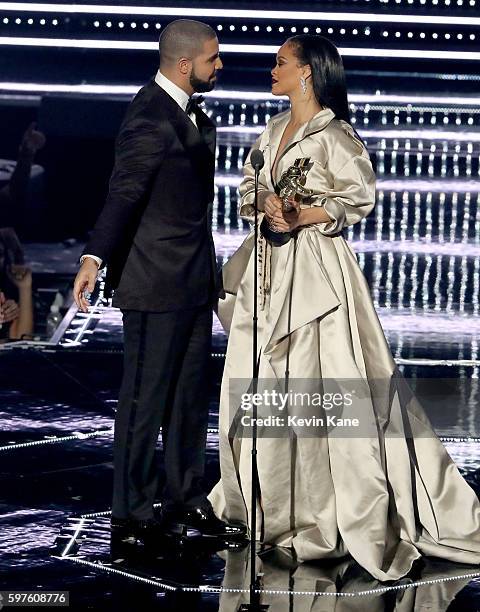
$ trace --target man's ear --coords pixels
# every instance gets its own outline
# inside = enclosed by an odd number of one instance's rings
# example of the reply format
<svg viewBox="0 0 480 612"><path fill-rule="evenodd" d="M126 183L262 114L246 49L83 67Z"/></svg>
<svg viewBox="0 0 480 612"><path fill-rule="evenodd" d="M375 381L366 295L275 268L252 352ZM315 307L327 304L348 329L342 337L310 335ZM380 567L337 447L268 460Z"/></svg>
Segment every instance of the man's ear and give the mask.
<svg viewBox="0 0 480 612"><path fill-rule="evenodd" d="M180 58L178 62L178 66L180 73L184 75L188 74L188 72L190 68L190 60L186 58Z"/></svg>

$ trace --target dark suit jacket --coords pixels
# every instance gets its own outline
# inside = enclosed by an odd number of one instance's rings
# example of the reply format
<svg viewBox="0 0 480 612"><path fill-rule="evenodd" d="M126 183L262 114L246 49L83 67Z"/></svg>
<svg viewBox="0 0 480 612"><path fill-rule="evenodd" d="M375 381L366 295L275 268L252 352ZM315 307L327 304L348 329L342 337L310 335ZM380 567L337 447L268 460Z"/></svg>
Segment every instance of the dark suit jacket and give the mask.
<svg viewBox="0 0 480 612"><path fill-rule="evenodd" d="M211 204L214 197L215 127L207 115L198 109L196 113L198 128L172 98L153 79L142 88L131 103L121 126L116 145L115 165L110 180L108 197L84 252L100 257L108 265L106 287L108 295L115 288L113 305L125 309L160 312L195 307L213 301L216 281L216 262L210 222Z"/></svg>

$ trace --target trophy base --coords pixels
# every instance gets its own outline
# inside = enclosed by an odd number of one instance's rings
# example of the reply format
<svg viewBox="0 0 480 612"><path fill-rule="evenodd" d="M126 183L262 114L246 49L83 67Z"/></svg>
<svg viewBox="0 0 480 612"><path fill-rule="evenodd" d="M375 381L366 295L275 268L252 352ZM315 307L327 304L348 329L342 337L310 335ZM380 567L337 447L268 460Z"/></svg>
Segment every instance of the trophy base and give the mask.
<svg viewBox="0 0 480 612"><path fill-rule="evenodd" d="M292 232L276 232L271 229L266 218L264 217L260 225L260 231L263 237L274 246L281 246L287 243L292 237Z"/></svg>

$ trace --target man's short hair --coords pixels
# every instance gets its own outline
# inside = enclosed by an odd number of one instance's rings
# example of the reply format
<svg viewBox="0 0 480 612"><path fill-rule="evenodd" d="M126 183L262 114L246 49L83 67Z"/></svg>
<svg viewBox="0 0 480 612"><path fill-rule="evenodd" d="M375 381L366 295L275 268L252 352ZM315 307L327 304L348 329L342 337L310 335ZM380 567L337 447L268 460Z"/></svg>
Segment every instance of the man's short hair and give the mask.
<svg viewBox="0 0 480 612"><path fill-rule="evenodd" d="M159 39L160 66L168 66L177 62L180 58L185 57L192 60L202 52L204 43L208 40L216 37L215 30L205 23L193 20L185 19L179 19L168 24L162 32Z"/></svg>

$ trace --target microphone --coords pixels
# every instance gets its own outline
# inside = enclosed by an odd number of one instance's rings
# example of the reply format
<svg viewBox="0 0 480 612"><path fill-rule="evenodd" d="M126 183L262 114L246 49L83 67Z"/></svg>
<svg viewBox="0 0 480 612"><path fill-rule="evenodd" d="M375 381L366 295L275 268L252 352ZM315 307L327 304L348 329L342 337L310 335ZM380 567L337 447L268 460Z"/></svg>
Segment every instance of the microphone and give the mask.
<svg viewBox="0 0 480 612"><path fill-rule="evenodd" d="M250 159L252 165L257 172L261 170L263 168L264 164L264 157L262 152L258 149L254 149L251 154Z"/></svg>

